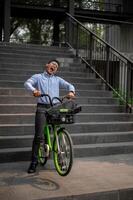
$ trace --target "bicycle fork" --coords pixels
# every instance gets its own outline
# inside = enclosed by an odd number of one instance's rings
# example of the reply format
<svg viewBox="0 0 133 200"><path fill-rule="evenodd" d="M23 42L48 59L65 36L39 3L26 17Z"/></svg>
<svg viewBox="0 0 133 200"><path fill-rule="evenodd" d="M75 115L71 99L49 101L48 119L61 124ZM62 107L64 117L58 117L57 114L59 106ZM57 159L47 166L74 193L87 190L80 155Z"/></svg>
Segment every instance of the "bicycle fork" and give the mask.
<svg viewBox="0 0 133 200"><path fill-rule="evenodd" d="M57 151L60 155L61 152L59 142L58 133L57 135L58 130L57 132L57 127L53 127L54 135L55 133L55 138L57 146Z"/></svg>
<svg viewBox="0 0 133 200"><path fill-rule="evenodd" d="M60 139L58 136L58 131L60 132L63 131L64 128L59 129L57 132L57 129L56 128L55 133L57 148L57 152L59 157L59 161L62 169L66 169L67 167L67 163L64 156L65 154L66 149L65 152L63 146L65 146L66 148L67 144L66 146L66 141L64 135L65 134L61 134L61 135L59 133L59 137L60 135L61 137ZM61 139L61 145L59 141L59 140Z"/></svg>
<svg viewBox="0 0 133 200"><path fill-rule="evenodd" d="M45 135L44 136L46 141L45 145L46 151L46 157L49 157L50 152L52 149L52 147L50 135L50 128L47 124L47 127L46 125L44 131Z"/></svg>

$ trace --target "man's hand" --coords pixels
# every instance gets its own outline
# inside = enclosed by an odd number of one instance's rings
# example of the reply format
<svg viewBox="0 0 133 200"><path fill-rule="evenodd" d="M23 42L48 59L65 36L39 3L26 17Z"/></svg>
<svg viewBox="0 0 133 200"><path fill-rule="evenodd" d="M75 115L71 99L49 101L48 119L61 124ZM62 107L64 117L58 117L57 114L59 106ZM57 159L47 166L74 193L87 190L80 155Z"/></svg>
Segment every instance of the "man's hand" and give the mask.
<svg viewBox="0 0 133 200"><path fill-rule="evenodd" d="M36 97L40 97L41 96L41 92L38 90L34 90L33 92L33 96Z"/></svg>
<svg viewBox="0 0 133 200"><path fill-rule="evenodd" d="M67 98L71 98L70 99L75 97L75 93L74 92L70 92L67 94Z"/></svg>

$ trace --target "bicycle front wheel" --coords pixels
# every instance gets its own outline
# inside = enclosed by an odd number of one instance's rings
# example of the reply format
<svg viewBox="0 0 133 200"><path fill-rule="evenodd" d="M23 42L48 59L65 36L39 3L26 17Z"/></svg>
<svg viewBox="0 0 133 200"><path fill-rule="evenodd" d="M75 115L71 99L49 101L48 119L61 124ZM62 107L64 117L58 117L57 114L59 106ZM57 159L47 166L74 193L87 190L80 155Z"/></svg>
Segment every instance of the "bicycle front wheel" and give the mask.
<svg viewBox="0 0 133 200"><path fill-rule="evenodd" d="M57 142L55 138L54 141L53 145L54 149L54 153L52 154L54 154L53 158L54 156L54 161L55 167L56 169L59 174L59 175L64 176L68 175L68 174L70 171L72 167L73 161L73 146L71 138L68 132L65 129L61 129L57 132L57 136L58 140ZM58 146L57 144L58 142Z"/></svg>

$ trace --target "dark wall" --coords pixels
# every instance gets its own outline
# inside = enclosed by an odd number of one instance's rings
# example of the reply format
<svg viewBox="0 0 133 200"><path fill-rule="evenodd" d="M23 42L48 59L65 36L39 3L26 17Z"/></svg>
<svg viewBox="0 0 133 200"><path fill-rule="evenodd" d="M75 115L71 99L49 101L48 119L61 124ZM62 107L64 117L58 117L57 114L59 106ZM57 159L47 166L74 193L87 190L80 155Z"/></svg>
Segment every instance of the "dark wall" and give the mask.
<svg viewBox="0 0 133 200"><path fill-rule="evenodd" d="M123 0L123 6L124 12L128 13L133 14L133 1L131 0Z"/></svg>

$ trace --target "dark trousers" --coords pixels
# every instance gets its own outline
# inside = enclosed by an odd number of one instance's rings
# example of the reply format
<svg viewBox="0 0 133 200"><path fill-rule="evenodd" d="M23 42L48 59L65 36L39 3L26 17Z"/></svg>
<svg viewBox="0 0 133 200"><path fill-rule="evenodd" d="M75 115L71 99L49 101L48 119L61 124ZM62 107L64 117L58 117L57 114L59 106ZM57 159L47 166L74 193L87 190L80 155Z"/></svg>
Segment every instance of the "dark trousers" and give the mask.
<svg viewBox="0 0 133 200"><path fill-rule="evenodd" d="M44 126L46 122L45 112L47 108L48 109L51 106L49 105L41 104L37 104L37 108L35 118L35 133L32 146L32 159L31 157L32 162L37 163L38 157L38 152L40 143L44 143L45 140L43 132L44 130Z"/></svg>

